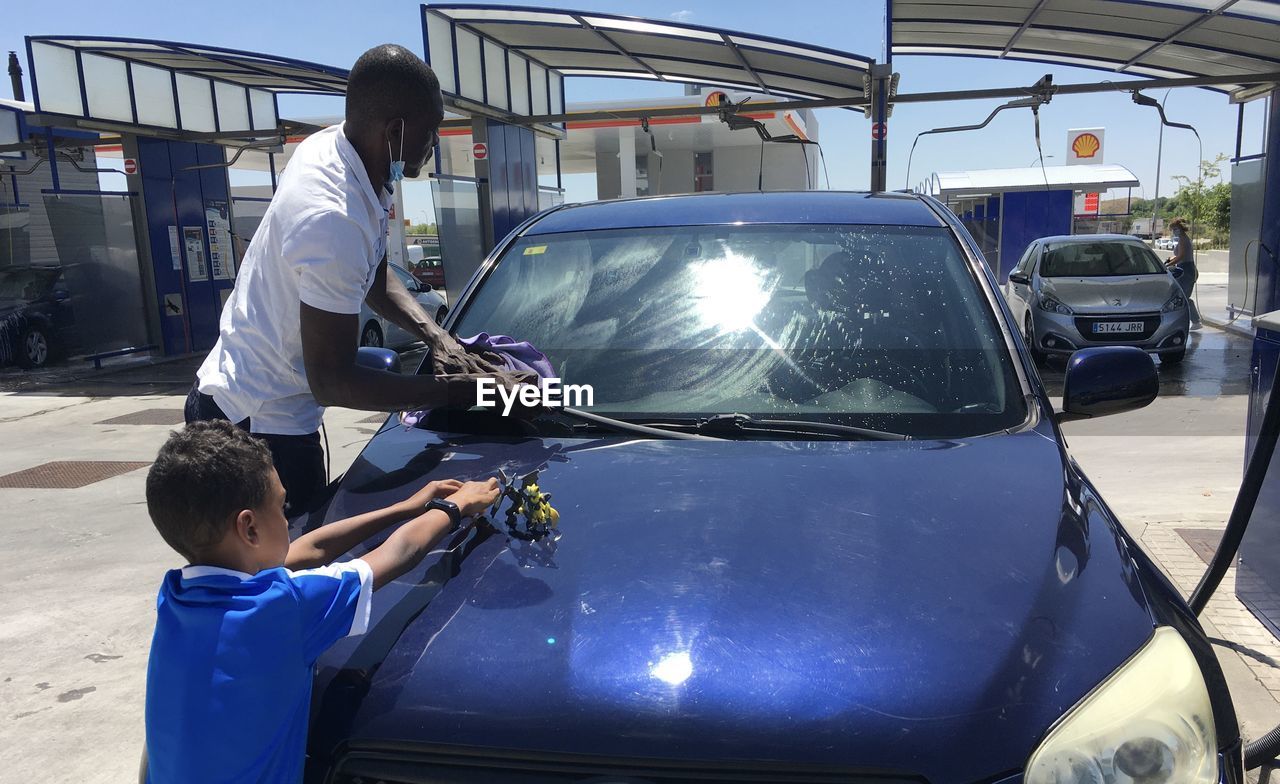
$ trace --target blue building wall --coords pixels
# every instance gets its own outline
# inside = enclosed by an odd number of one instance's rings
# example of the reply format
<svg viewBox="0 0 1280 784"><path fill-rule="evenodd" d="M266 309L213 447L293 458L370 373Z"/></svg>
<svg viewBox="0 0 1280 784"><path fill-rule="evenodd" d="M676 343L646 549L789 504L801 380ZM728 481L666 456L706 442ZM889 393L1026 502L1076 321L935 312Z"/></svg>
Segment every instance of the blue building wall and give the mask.
<svg viewBox="0 0 1280 784"><path fill-rule="evenodd" d="M1071 234L1072 230L1073 214L1073 192L1068 190L1007 192L1003 196L1002 222L1000 233L1000 249L997 272L999 280L1003 283L1031 242L1040 237Z"/></svg>

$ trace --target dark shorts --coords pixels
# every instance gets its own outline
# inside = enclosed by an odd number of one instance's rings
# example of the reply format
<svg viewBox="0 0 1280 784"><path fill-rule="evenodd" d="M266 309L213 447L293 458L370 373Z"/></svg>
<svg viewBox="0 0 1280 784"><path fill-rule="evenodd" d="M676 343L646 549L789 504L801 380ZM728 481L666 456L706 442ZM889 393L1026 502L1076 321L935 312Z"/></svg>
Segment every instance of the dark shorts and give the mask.
<svg viewBox="0 0 1280 784"><path fill-rule="evenodd" d="M291 517L314 510L326 487L326 474L319 432L303 435L253 434L266 443L271 452L274 466L286 491L286 514ZM199 392L194 383L184 406L184 418L187 423L228 418L211 396ZM250 431L250 418L236 424L242 429Z"/></svg>

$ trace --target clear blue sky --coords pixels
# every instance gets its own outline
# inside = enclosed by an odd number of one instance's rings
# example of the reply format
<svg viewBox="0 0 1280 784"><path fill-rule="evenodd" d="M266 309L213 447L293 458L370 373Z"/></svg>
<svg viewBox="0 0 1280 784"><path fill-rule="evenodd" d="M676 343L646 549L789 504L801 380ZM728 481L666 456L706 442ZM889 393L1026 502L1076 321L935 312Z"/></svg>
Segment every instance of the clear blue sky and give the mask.
<svg viewBox="0 0 1280 784"><path fill-rule="evenodd" d="M195 9L173 1L135 0L112 7L82 0L60 0L55 9L42 3L8 2L0 47L25 53L23 34L117 35L211 44L276 54L347 67L367 48L381 42L397 42L421 53L422 43L417 2L368 2L227 0ZM883 46L883 5L876 0L813 0L805 4L693 0L663 0L648 3L614 0L569 0L572 8L659 18L681 18L700 24L771 35L881 58ZM1144 185L1133 196L1151 195L1154 183L1158 120L1153 110L1133 105L1126 93L1058 98L1042 110L1042 141L1048 165L1063 162L1068 128L1106 127L1106 162L1123 164L1135 172ZM1037 157L1029 111L1003 113L984 131L923 137L912 165L911 186L933 171L1028 165ZM900 93L1026 85L1048 72L1060 83L1123 79L1105 72L1027 63L960 58L898 57L894 67L902 74ZM908 150L915 135L926 128L980 122L999 101L968 101L897 107L890 123L889 186L904 188ZM858 111L820 110L821 135L833 188L865 188L868 182L869 124ZM1203 139L1205 158L1234 153L1237 109L1220 93L1185 87L1171 93L1166 107L1171 120L1195 123ZM680 86L572 77L566 87L569 101L680 94ZM1198 153L1193 136L1173 129L1165 134L1161 193L1172 193L1174 174L1193 174ZM281 97L283 116L338 114L342 106L333 99ZM1260 151L1263 122L1261 101L1247 107L1245 153ZM586 192L580 182L570 184L570 200ZM409 218L420 219L421 206L408 205ZM553 5L547 0L515 5Z"/></svg>

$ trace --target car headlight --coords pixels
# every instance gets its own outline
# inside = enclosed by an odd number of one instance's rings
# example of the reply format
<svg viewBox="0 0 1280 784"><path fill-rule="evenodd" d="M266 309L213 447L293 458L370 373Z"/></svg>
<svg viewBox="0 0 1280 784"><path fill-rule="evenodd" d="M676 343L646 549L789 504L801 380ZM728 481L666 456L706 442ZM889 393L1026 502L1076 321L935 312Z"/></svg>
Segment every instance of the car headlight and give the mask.
<svg viewBox="0 0 1280 784"><path fill-rule="evenodd" d="M1159 627L1146 646L1066 714L1030 758L1024 784L1129 784L1137 782L1191 784L1218 781L1217 739L1209 695L1195 657L1179 633L1170 627Z"/></svg>
<svg viewBox="0 0 1280 784"><path fill-rule="evenodd" d="M1043 310L1053 313L1057 313L1065 315L1069 315L1073 314L1073 310L1053 297L1045 294L1041 294L1039 300L1039 307Z"/></svg>
<svg viewBox="0 0 1280 784"><path fill-rule="evenodd" d="M1183 308L1186 304L1186 300L1180 291L1172 294L1162 307L1162 312L1169 312Z"/></svg>

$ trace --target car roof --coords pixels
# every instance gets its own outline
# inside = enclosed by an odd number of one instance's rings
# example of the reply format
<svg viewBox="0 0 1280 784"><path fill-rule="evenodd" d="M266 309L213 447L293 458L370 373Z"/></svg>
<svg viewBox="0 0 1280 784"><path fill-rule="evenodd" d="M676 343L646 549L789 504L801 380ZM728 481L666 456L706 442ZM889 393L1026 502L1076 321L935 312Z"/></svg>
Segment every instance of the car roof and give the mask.
<svg viewBox="0 0 1280 784"><path fill-rule="evenodd" d="M1064 244L1075 244L1105 242L1131 242L1145 244L1142 239L1133 235L1117 234L1085 234L1083 235L1060 235L1043 237L1035 241L1043 243Z"/></svg>
<svg viewBox="0 0 1280 784"><path fill-rule="evenodd" d="M714 193L603 201L566 206L547 213L526 229L526 236L591 230L677 226L767 224L882 225L937 227L945 225L928 203L914 194L819 191L796 191L790 192Z"/></svg>

